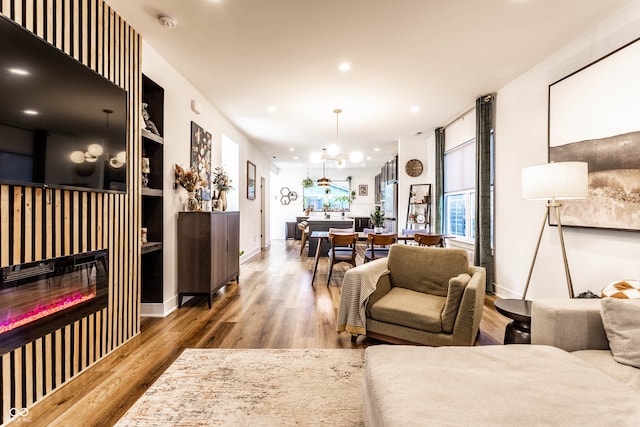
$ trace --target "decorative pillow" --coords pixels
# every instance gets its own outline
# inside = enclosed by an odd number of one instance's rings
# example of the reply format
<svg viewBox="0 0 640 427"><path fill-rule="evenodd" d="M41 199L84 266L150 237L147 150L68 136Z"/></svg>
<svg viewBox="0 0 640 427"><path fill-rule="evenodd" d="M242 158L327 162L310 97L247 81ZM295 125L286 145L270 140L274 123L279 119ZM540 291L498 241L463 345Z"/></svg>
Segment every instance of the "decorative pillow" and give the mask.
<svg viewBox="0 0 640 427"><path fill-rule="evenodd" d="M640 368L640 299L603 298L601 301L601 315L611 351L615 360L620 363Z"/></svg>
<svg viewBox="0 0 640 427"><path fill-rule="evenodd" d="M441 316L442 322L442 331L452 334L455 321L464 291L471 278L470 274L463 273L450 279L448 286L448 291L445 304L443 308Z"/></svg>
<svg viewBox="0 0 640 427"><path fill-rule="evenodd" d="M624 280L620 281L614 282L608 285L602 290L601 297L608 297L626 299L633 299L640 298L640 281L634 280Z"/></svg>

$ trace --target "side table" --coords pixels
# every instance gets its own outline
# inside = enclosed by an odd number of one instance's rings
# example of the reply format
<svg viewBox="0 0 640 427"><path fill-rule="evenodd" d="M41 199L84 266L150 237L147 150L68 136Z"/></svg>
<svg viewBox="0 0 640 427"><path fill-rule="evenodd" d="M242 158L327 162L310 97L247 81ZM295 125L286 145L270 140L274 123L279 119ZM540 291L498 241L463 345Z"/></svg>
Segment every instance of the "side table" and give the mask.
<svg viewBox="0 0 640 427"><path fill-rule="evenodd" d="M494 304L496 309L499 313L513 320L506 326L504 340L504 344L531 344L530 328L531 322L531 301L518 299L502 299L496 300Z"/></svg>

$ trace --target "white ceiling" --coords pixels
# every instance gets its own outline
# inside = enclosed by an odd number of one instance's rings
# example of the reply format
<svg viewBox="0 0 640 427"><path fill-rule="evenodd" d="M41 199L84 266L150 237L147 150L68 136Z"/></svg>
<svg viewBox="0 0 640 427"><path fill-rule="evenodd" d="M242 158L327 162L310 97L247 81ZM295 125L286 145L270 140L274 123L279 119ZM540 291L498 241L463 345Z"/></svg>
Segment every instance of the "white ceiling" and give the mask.
<svg viewBox="0 0 640 427"><path fill-rule="evenodd" d="M343 153L357 148L373 159L363 161L367 167L378 167L395 153L398 139L412 137L419 131L428 135L473 105L475 97L495 91L631 0L219 0L106 0L109 4L238 128L280 167L307 166L309 154L337 141L335 108L341 108L338 139ZM174 30L161 26L158 19L163 14L178 20ZM344 61L353 67L346 73L337 68ZM417 113L408 111L415 105L421 110ZM269 106L276 107L274 112L266 111Z"/></svg>

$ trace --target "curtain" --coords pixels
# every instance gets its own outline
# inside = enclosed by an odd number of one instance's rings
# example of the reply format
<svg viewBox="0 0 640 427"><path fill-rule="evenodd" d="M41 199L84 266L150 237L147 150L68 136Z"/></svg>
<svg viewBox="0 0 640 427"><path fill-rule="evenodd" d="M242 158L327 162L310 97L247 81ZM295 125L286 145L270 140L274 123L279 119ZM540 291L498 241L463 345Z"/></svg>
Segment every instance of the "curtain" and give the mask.
<svg viewBox="0 0 640 427"><path fill-rule="evenodd" d="M476 99L476 198L475 215L476 219L475 226L475 246L474 265L486 268L486 291L489 295L494 293L494 259L492 246L493 216L493 201L492 194L493 172L493 115L495 95L491 94Z"/></svg>
<svg viewBox="0 0 640 427"><path fill-rule="evenodd" d="M435 185L434 192L435 208L434 233L443 233L444 203L444 163L445 141L445 128L442 127L435 129Z"/></svg>

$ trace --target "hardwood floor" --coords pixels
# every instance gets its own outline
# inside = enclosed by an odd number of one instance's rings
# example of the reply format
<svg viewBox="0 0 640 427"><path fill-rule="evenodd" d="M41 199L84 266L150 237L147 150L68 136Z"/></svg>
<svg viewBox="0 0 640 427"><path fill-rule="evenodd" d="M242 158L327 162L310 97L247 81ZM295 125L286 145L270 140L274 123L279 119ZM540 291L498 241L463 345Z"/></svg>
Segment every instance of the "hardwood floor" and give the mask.
<svg viewBox="0 0 640 427"><path fill-rule="evenodd" d="M142 333L31 409L29 414L31 426L112 426L177 357L186 348L360 348L376 344L374 340L360 336L354 346L348 334L335 332L335 322L340 296L340 284L344 273L349 266L345 264L336 264L330 287L326 286L327 259L321 259L315 286L310 285L313 258L299 255L299 241L272 241L272 247L241 266L240 283L230 283L215 295L212 309L208 309L205 298L193 298L164 319L146 318L141 321ZM492 305L496 297L486 296L478 345L501 344L507 319L497 313ZM362 263L362 252L358 257L358 264Z"/></svg>

